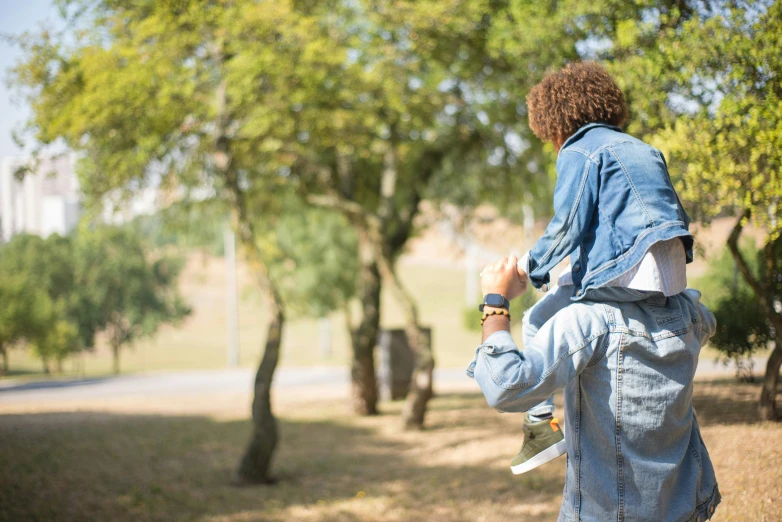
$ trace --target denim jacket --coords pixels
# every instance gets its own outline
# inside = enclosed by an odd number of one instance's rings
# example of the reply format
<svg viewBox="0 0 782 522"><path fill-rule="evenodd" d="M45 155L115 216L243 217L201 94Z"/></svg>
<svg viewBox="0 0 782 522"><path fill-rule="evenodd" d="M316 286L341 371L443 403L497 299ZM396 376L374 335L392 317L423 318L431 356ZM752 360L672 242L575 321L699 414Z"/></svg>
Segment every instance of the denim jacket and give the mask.
<svg viewBox="0 0 782 522"><path fill-rule="evenodd" d="M581 299L587 290L600 287L638 264L649 247L656 242L681 237L684 243L688 263L692 261L693 239L688 230L689 220L672 185L664 158L660 151L610 125L593 122L582 127L563 144L557 159L557 180L554 196L554 215L544 234L529 252L526 268L530 281L537 288L546 290L550 280L549 271L570 254L573 280L577 290L574 300Z"/></svg>
<svg viewBox="0 0 782 522"><path fill-rule="evenodd" d="M600 303L586 299L572 303L546 322L523 352L518 349L507 331L494 333L479 346L467 372L478 383L489 405L503 412L525 412L551 395L557 388L564 388L565 410L564 432L567 444L566 480L559 521L700 522L710 518L720 500L715 474L692 406L693 381L701 345L716 331L715 317L697 301L699 294L691 289L672 297L624 289L605 288ZM608 301L614 291L616 301Z"/></svg>

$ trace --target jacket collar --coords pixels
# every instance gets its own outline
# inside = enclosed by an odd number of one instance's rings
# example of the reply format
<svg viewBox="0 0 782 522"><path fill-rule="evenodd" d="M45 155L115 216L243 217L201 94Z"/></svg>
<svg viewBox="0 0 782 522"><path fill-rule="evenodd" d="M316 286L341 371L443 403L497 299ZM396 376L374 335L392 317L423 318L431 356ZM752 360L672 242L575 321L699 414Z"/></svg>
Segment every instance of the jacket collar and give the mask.
<svg viewBox="0 0 782 522"><path fill-rule="evenodd" d="M565 141L560 150L560 152L571 144L579 139L590 130L597 127L602 127L611 129L619 132L623 132L621 128L616 126L605 123L599 122L595 122L586 124L581 127L572 135Z"/></svg>

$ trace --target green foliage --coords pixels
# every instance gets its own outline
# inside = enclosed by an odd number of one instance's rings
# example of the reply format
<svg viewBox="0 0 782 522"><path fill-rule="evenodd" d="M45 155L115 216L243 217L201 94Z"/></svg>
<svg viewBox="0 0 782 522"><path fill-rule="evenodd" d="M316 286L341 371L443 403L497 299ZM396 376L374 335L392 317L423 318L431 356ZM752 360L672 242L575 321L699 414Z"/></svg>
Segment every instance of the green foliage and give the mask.
<svg viewBox="0 0 782 522"><path fill-rule="evenodd" d="M741 215L748 210L759 225L767 227L772 238L778 236L782 211L777 202L782 192L782 107L779 78L782 73L782 2L765 0L753 2L711 2L705 6L695 2L677 2L676 9L654 11L643 17L628 18L618 24L610 46L600 55L610 60L612 69L629 95L633 117L629 130L645 136L666 153L680 194L693 218L706 221L725 213ZM650 2L649 7L666 3Z"/></svg>
<svg viewBox="0 0 782 522"><path fill-rule="evenodd" d="M155 248L172 247L184 250L198 249L216 256L222 256L224 252L224 240L223 233L229 222L229 215L226 209L209 201L196 202L184 201L179 201L150 215L137 216L129 225L148 243Z"/></svg>
<svg viewBox="0 0 782 522"><path fill-rule="evenodd" d="M183 265L181 261L163 257L150 260L139 236L128 228L100 227L90 231L83 231L79 234L76 256L81 275L80 282L84 289L86 302L90 304L94 322L98 329L106 333L110 344L115 350L133 343L137 338L153 335L162 324L171 323L175 324L190 313L178 292L176 284L178 275Z"/></svg>
<svg viewBox="0 0 782 522"><path fill-rule="evenodd" d="M29 341L34 353L46 363L53 358L60 368L63 360L74 353L74 347L78 345L78 337L79 333L77 327L63 319L64 315L58 306L44 310L46 314L40 327Z"/></svg>
<svg viewBox="0 0 782 522"><path fill-rule="evenodd" d="M76 13L77 32L29 34L19 40L25 57L12 72L12 82L27 95L33 112L27 129L35 140L45 144L61 139L68 147L85 152L79 170L84 191L96 202L109 196L118 202L144 187L157 184L186 200L205 197L223 202L235 214L241 211L244 229L251 223L270 275L280 279L285 302L316 315L343 302L354 290L346 277L357 249L328 222L320 233L312 222L300 223L300 205L289 205L293 192L311 201L310 196L326 196L356 204L362 215L382 216L383 257L394 260L414 234L419 203L425 197L454 201L466 209L488 200L511 214L524 203L549 210L553 172L548 166L553 153L532 137L525 118L524 95L548 69L576 56L576 44L583 32L564 22L572 14L554 5L527 2L405 0L297 2L289 0L267 3L245 0L226 3L179 2L174 10L167 2L63 1L64 13ZM233 189L238 188L245 204L240 204Z"/></svg>
<svg viewBox="0 0 782 522"><path fill-rule="evenodd" d="M782 325L775 303L779 302L778 276L782 271L777 250L782 225L779 199L782 194L782 95L779 78L782 74L782 1L729 2L720 0L713 2L674 2L674 9L623 23L622 39L616 40L604 56L613 60L613 70L629 93L634 118L630 128L665 152L679 194L692 219L705 222L722 215L738 216L742 227L752 217L758 229L766 231L762 260L758 263L753 251L741 256L747 259L740 263L742 278L751 281L751 287L730 283L722 288L737 288L728 297L717 287L711 304L720 326L712 343L734 360L765 346L770 336L767 324ZM761 407L764 416L773 417L767 401L776 395L775 384L762 392ZM714 273L715 280L725 279L725 274Z"/></svg>
<svg viewBox="0 0 782 522"><path fill-rule="evenodd" d="M424 195L470 207L487 200L510 212L525 202L550 211L551 155L532 135L526 123L525 94L547 70L577 56L576 44L586 33L572 20L583 8L571 1L562 3L465 1L301 2L281 1L270 4L244 0L227 3L179 2L174 10L166 3L63 1L63 13L74 13L77 32L29 34L19 40L25 59L13 71L12 82L28 96L33 115L28 126L29 136L45 144L61 138L69 147L87 152L81 166L83 189L93 197L130 193L156 182L182 190L184 195L206 187L219 197L225 187L213 175L216 118L227 125L231 167L241 174L243 191L263 203L262 219L280 213L273 196L276 186L295 179L306 193L337 190L369 211L378 210L381 172L389 143L395 147L398 176L394 201L400 219L389 220L387 235L409 237L405 215ZM339 164L356 175L337 174ZM226 92L224 103L215 101L220 92Z"/></svg>
<svg viewBox="0 0 782 522"><path fill-rule="evenodd" d="M35 337L45 319L51 306L49 298L45 292L32 283L27 275L3 270L0 274L0 348L5 350L12 346Z"/></svg>
<svg viewBox="0 0 782 522"><path fill-rule="evenodd" d="M233 210L226 179L215 175L219 162L230 156L230 169L248 202L249 222L260 223L255 241L273 263L274 276L284 279L286 299L295 306L310 307L308 291L318 302L308 314L332 307L353 291L340 271L355 248L326 217L305 218L300 205L289 205L291 195L336 195L359 206L362 212L390 214L383 231L390 257L398 255L413 232L413 217L422 198L451 202L467 210L487 200L513 216L522 204L532 204L539 216L550 209L554 151L540 143L528 130L524 96L546 71L580 57L605 60L626 93L632 110L627 129L665 150L674 180L691 217L707 220L723 213L750 214L776 238L782 224L782 114L779 87L782 63L782 2L568 0L562 2L393 0L259 3L249 0L228 3L178 2L134 2L63 0L63 13L76 13L75 32L29 34L19 40L25 58L12 72L12 82L27 95L33 111L27 130L44 145L58 140L85 153L80 168L83 189L95 199L133 194L142 187L157 184L186 200L215 199ZM382 208L381 177L391 166L398 171L389 209ZM163 242L177 241L153 220L143 225ZM208 243L218 236L214 219L201 228ZM335 251L319 253L329 243Z"/></svg>
<svg viewBox="0 0 782 522"><path fill-rule="evenodd" d="M55 360L59 366L64 359L76 352L93 347L97 332L106 332L112 344L120 347L143 335L152 335L161 324L179 321L189 312L176 290L176 280L182 266L180 261L165 258L149 261L139 237L127 228L99 227L94 230L81 232L73 238L54 235L46 239L28 235L17 235L8 243L0 247L0 349L20 344L28 346L45 362Z"/></svg>
<svg viewBox="0 0 782 522"><path fill-rule="evenodd" d="M59 362L72 353L92 347L95 331L89 321L89 309L84 307L76 267L73 261L73 245L71 239L53 235L46 239L29 235L17 235L7 244L0 247L0 286L4 286L8 299L3 299L0 314L4 316L5 342L14 343L25 341L44 362L53 359Z"/></svg>
<svg viewBox="0 0 782 522"><path fill-rule="evenodd" d="M330 312L344 307L355 292L356 273L358 269L356 234L345 218L336 212L302 206L299 212L287 212L281 217L276 232L282 258L272 264L272 275L279 282L285 304L295 313L317 317L324 317Z"/></svg>
<svg viewBox="0 0 782 522"><path fill-rule="evenodd" d="M755 351L764 351L773 339L772 331L757 298L736 269L732 255L727 249L723 249L719 257L715 257L710 263L708 272L693 285L703 292L703 301L715 315L718 327L716 333L710 340L710 345L719 350L724 361L734 363L739 374L752 370L749 363ZM745 258L749 260L755 274L759 273L758 252L751 242L746 242L742 249Z"/></svg>

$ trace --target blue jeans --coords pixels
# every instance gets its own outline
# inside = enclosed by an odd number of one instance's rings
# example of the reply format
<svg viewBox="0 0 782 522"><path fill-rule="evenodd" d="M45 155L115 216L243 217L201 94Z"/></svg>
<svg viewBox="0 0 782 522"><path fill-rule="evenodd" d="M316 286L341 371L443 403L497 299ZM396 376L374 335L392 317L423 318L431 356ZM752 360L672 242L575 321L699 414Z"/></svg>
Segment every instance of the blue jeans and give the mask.
<svg viewBox="0 0 782 522"><path fill-rule="evenodd" d="M556 285L534 305L524 313L522 320L522 342L524 347L531 345L533 339L543 325L553 317L556 313L570 304L575 289L573 285L562 286ZM554 411L554 399L553 394L545 401L527 411L531 416L541 418L550 417Z"/></svg>

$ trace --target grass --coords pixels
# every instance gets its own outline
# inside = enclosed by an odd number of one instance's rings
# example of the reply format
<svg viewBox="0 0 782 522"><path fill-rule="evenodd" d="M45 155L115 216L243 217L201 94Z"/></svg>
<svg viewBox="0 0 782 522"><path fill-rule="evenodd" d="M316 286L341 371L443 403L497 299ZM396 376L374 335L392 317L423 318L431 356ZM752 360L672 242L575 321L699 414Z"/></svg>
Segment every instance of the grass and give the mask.
<svg viewBox="0 0 782 522"><path fill-rule="evenodd" d="M181 290L195 312L179 327L164 327L154 338L141 341L121 354L122 372L219 368L226 366L226 348L225 281L221 260L192 256L182 277ZM403 265L401 277L419 300L422 322L434 328L434 350L439 365L452 367L465 365L465 342L477 343L478 334L464 329L462 323L462 310L464 306L464 271L460 269L414 265ZM281 361L282 366L345 365L350 362L350 350L344 313L334 313L329 318L332 338L330 355L325 356L320 353L318 323L316 318L291 318L285 325ZM247 274L242 269L240 278L239 329L241 367L255 367L260 357L261 344L265 338L266 312ZM111 372L111 352L100 342L97 351L66 361L64 369L68 374L101 375ZM403 328L403 314L389 291L382 296L381 321L384 328ZM11 350L10 355L10 369L18 374L41 373L41 362L22 350Z"/></svg>
<svg viewBox="0 0 782 522"><path fill-rule="evenodd" d="M486 406L479 394L464 390L442 390L432 402L425 432L405 432L400 429L399 403L384 403L380 417L356 418L345 411L346 398L276 397L275 407L281 414L281 442L274 469L281 482L276 486L236 488L228 484L249 435L247 397L223 397L214 394L185 408L173 397L135 403L84 403L80 412L50 412L42 404L33 412L0 415L0 521L45 520L177 521L455 521L554 520L559 510L565 463L560 459L518 478L506 468L520 441L520 416L498 414ZM697 383L695 400L703 435L713 460L724 498L713 520L768 522L782 519L782 424L754 422L758 386L722 380Z"/></svg>
<svg viewBox="0 0 782 522"><path fill-rule="evenodd" d="M221 368L226 366L226 345L225 284L222 260L192 255L182 277L181 290L195 311L179 328L164 327L154 338L138 342L136 346L123 352L121 358L122 372ZM418 301L422 322L433 327L433 347L438 367L462 367L466 365L470 346L479 343L479 334L464 327L463 319L465 306L465 271L455 266L434 266L404 261L400 266L401 277ZM331 352L328 356L321 355L318 343L319 334L317 320L310 318L291 318L285 325L281 366L346 365L350 362L350 351L343 313L336 313L329 317L332 335ZM240 270L240 286L244 289L239 305L240 364L245 367L255 367L260 357L261 344L265 336L266 314L246 272ZM65 373L89 376L104 375L111 372L111 353L100 343L96 351L66 362ZM22 350L10 350L11 377L40 377L41 362ZM403 327L403 314L389 291L382 295L381 324L384 328ZM717 353L706 348L704 357L714 358Z"/></svg>

